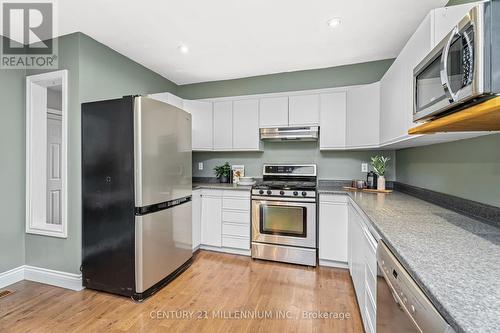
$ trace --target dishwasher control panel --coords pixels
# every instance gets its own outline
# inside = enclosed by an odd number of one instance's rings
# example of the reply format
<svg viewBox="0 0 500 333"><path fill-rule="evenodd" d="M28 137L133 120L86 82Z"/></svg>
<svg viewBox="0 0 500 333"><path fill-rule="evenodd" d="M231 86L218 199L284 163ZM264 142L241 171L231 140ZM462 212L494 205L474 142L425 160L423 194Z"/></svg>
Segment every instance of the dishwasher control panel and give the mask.
<svg viewBox="0 0 500 333"><path fill-rule="evenodd" d="M444 332L448 333L454 331L436 309L428 298L406 270L383 241L380 241L378 246L377 255L377 259L379 267L396 301L410 318L416 327L422 332Z"/></svg>

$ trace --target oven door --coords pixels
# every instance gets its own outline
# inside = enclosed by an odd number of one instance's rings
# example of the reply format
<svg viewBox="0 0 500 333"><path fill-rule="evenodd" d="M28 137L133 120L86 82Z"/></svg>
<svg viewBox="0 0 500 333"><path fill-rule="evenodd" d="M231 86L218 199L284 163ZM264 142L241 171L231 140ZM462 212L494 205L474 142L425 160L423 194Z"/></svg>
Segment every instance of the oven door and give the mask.
<svg viewBox="0 0 500 333"><path fill-rule="evenodd" d="M316 248L316 205L315 200L311 201L302 201L308 199L288 199L285 201L281 199L275 200L263 197L259 198L252 198L252 241L271 244L287 245L312 248Z"/></svg>
<svg viewBox="0 0 500 333"><path fill-rule="evenodd" d="M469 100L482 94L484 90L483 83L483 53L481 33L482 17L480 7L474 7L470 12L431 52L414 70L414 121L427 119L460 106Z"/></svg>

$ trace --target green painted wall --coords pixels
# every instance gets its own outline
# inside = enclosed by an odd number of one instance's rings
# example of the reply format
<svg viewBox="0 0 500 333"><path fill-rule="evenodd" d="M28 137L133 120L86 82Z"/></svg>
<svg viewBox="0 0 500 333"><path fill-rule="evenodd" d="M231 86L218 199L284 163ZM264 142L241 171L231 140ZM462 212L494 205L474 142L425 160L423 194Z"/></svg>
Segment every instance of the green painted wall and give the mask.
<svg viewBox="0 0 500 333"><path fill-rule="evenodd" d="M90 37L84 34L79 34L80 38L80 96L81 102L95 101L104 99L117 98L127 95L143 94L163 92L169 92L176 93L177 85L154 72L122 55L108 47L94 40Z"/></svg>
<svg viewBox="0 0 500 333"><path fill-rule="evenodd" d="M369 163L370 157L379 154L391 157L391 163L388 169L387 180L395 180L395 151L330 151L320 152L317 142L265 142L263 152L199 152L193 153L193 176L197 177L215 177L213 169L216 165L220 165L227 161L231 164L241 164L245 165L245 173L247 176L262 177L262 163L314 163L318 165L318 179L342 180L365 179L367 174L361 172L361 163L365 162ZM204 170L198 170L198 162L204 162Z"/></svg>
<svg viewBox="0 0 500 333"><path fill-rule="evenodd" d="M279 92L305 90L346 86L372 83L380 80L384 73L388 70L394 59L383 60L342 66L310 70L298 71L266 75L229 80L206 82L178 86L177 94L182 97L188 99L195 99L215 97L220 97L244 95Z"/></svg>
<svg viewBox="0 0 500 333"><path fill-rule="evenodd" d="M81 240L80 215L80 206L78 202L80 185L79 174L80 164L79 146L79 54L79 34L71 34L58 38L59 48L59 69L68 69L68 130L69 134L68 141L68 238L64 239L31 234L26 234L25 240L26 252L25 262L27 265L74 273L79 273ZM34 75L47 71L33 70L28 70L26 75ZM24 199L22 202L24 207Z"/></svg>
<svg viewBox="0 0 500 333"><path fill-rule="evenodd" d="M25 262L29 265L73 273L78 273L81 262L81 103L85 102L119 97L131 94L143 94L168 91L175 92L176 85L157 74L81 33L75 33L59 38L59 68L69 70L69 135L68 178L68 239L62 239L37 235L26 235L25 246L26 255ZM28 75L39 73L41 71L28 71ZM24 196L20 201L24 212ZM24 136L23 143L20 149L24 155ZM18 222L24 230L24 220Z"/></svg>
<svg viewBox="0 0 500 333"><path fill-rule="evenodd" d="M500 134L495 134L482 137L447 143L401 150L396 152L397 166L397 181L428 189L495 206L500 207Z"/></svg>
<svg viewBox="0 0 500 333"><path fill-rule="evenodd" d="M1 103L0 110L0 154L1 158L0 167L0 209L2 213L0 239L0 273L9 270L24 264L25 253L24 234L25 226L24 222L25 216L25 134L24 92L25 88L25 70L0 70L0 99Z"/></svg>
<svg viewBox="0 0 500 333"><path fill-rule="evenodd" d="M463 4L472 2L476 2L478 0L451 0L445 5L447 6L451 6Z"/></svg>

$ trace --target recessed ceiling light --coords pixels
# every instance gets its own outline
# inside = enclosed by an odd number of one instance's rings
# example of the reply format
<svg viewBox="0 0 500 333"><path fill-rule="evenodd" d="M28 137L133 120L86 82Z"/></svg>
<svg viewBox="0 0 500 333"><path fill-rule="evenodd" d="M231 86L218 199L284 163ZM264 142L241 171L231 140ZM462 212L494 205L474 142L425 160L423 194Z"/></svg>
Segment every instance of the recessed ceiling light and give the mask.
<svg viewBox="0 0 500 333"><path fill-rule="evenodd" d="M328 22L327 21L329 27L334 28L338 26L342 23L341 19L338 17L330 19Z"/></svg>
<svg viewBox="0 0 500 333"><path fill-rule="evenodd" d="M189 52L189 48L186 45L182 44L178 46L179 53L180 52L184 54L187 54Z"/></svg>

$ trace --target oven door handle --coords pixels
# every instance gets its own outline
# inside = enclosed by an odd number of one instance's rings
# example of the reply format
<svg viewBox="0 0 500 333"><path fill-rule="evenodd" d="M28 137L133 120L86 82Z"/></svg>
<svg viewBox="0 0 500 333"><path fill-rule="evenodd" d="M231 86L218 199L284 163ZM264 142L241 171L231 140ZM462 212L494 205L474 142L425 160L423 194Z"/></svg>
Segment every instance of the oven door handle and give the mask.
<svg viewBox="0 0 500 333"><path fill-rule="evenodd" d="M283 202L304 203L316 203L316 199L314 198L296 198L288 197L284 198L280 197L274 198L270 197L256 196L252 196L252 201L256 201L277 202Z"/></svg>

